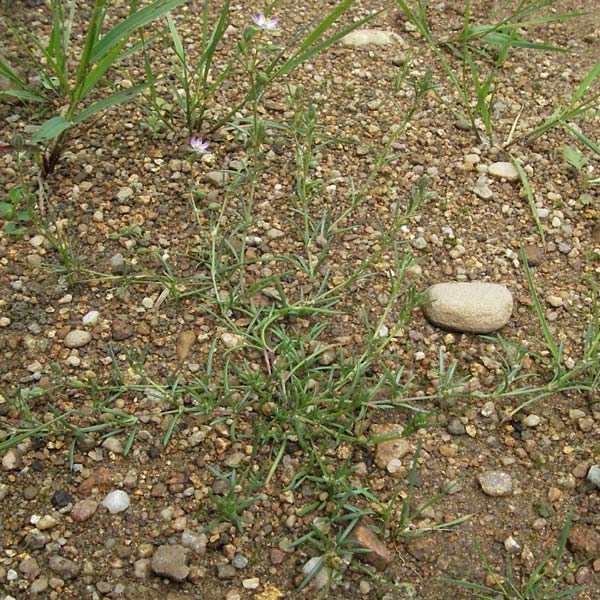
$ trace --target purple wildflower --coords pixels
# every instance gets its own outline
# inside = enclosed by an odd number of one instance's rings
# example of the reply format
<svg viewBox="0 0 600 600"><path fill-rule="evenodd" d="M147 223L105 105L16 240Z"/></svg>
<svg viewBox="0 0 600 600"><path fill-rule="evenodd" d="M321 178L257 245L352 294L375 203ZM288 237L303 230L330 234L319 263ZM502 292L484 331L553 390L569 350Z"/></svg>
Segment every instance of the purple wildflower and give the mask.
<svg viewBox="0 0 600 600"><path fill-rule="evenodd" d="M264 30L269 31L273 31L278 29L277 23L279 19L269 18L266 17L262 11L258 15L252 16L252 19L257 26Z"/></svg>
<svg viewBox="0 0 600 600"><path fill-rule="evenodd" d="M201 137L192 137L189 143L191 147L196 153L201 154L207 153L209 144L208 142L204 142Z"/></svg>

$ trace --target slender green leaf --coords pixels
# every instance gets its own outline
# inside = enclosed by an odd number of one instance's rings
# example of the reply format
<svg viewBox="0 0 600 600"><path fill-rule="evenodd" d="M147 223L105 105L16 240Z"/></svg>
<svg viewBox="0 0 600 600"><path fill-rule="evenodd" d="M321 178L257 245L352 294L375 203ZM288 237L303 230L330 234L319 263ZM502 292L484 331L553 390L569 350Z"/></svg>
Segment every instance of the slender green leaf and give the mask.
<svg viewBox="0 0 600 600"><path fill-rule="evenodd" d="M178 33L174 22L170 12L167 12L165 16L173 44L173 48L177 56L183 67L187 69L185 51L180 37Z"/></svg>
<svg viewBox="0 0 600 600"><path fill-rule="evenodd" d="M144 89L151 85L147 82L133 87L127 90L122 90L111 95L99 101L92 104L73 117L73 123L81 123L88 119L95 114L112 106L120 104L129 100L138 94Z"/></svg>
<svg viewBox="0 0 600 600"><path fill-rule="evenodd" d="M360 27L367 22L379 15L383 11L379 11L363 18L341 31L327 38L320 43L310 48L304 52L302 52L306 47L306 39L301 45L299 49L277 70L275 74L271 76L272 78L279 77L291 71L317 54L330 46L352 31ZM326 18L312 33L309 37L316 40L326 29L322 29L321 25L325 22L330 20ZM319 35L315 38L314 33L319 30Z"/></svg>
<svg viewBox="0 0 600 600"><path fill-rule="evenodd" d="M29 87L25 80L19 76L17 72L13 69L5 62L0 59L0 73L5 77L20 87L24 89Z"/></svg>
<svg viewBox="0 0 600 600"><path fill-rule="evenodd" d="M584 95L590 87L593 81L598 75L600 72L600 58L590 70L586 76L576 90L573 95L571 99L570 105L572 106L578 102Z"/></svg>
<svg viewBox="0 0 600 600"><path fill-rule="evenodd" d="M8 89L0 89L0 98L4 95L15 97L20 99L34 102L47 103L49 99L39 94L33 93L29 91L23 90L15 90L10 88Z"/></svg>
<svg viewBox="0 0 600 600"><path fill-rule="evenodd" d="M83 100L92 90L110 67L115 63L122 46L116 46L112 51L105 55L101 61L85 75L85 78L80 83L77 94L78 101Z"/></svg>
<svg viewBox="0 0 600 600"><path fill-rule="evenodd" d="M528 200L529 206L539 234L545 247L545 237L543 229L532 192L528 180L527 176L519 162L516 158L509 154L511 160L516 168Z"/></svg>
<svg viewBox="0 0 600 600"><path fill-rule="evenodd" d="M485 35L482 38L484 42L494 46L502 46L510 40L510 46L548 51L569 52L569 49L542 43L528 41L519 36L510 35L503 32L496 31Z"/></svg>
<svg viewBox="0 0 600 600"><path fill-rule="evenodd" d="M339 18L343 14L354 4L355 0L343 0L340 4L313 29L306 37L303 41L299 49L300 53L314 44L317 40L321 38L324 33L331 28L331 27Z"/></svg>
<svg viewBox="0 0 600 600"><path fill-rule="evenodd" d="M187 0L155 0L151 4L132 14L104 35L94 47L91 54L90 59L91 63L95 63L101 60L115 46L119 44L129 36L134 31L157 19L169 11L174 9L185 2Z"/></svg>
<svg viewBox="0 0 600 600"><path fill-rule="evenodd" d="M41 125L32 137L30 141L33 144L46 140L55 138L61 133L72 126L72 122L67 120L61 116L56 116L51 118Z"/></svg>
<svg viewBox="0 0 600 600"><path fill-rule="evenodd" d="M575 127L567 122L562 123L569 132L570 132L581 141L589 148L599 156L600 156L600 146L599 146L582 133Z"/></svg>
<svg viewBox="0 0 600 600"><path fill-rule="evenodd" d="M521 255L526 277L538 319L543 332L547 347L555 360L561 356L560 346L556 346L556 343L545 318L542 306L537 293L535 287L524 250L522 248Z"/></svg>
<svg viewBox="0 0 600 600"><path fill-rule="evenodd" d="M207 46L199 62L203 65L203 84L206 85L210 66L216 49L226 30L229 15L230 1L226 0L214 29L210 38Z"/></svg>

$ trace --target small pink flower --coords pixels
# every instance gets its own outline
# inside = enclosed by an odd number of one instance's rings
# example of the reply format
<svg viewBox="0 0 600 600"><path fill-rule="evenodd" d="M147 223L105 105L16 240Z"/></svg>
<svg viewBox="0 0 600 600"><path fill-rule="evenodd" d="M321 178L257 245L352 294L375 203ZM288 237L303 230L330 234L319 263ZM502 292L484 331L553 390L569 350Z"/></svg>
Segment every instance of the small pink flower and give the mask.
<svg viewBox="0 0 600 600"><path fill-rule="evenodd" d="M209 144L208 142L204 142L201 137L192 137L189 143L191 147L196 153L201 154L207 153Z"/></svg>
<svg viewBox="0 0 600 600"><path fill-rule="evenodd" d="M258 15L252 16L252 19L257 26L264 30L269 31L273 31L278 29L277 25L278 19L272 19L265 16L263 12L260 12Z"/></svg>

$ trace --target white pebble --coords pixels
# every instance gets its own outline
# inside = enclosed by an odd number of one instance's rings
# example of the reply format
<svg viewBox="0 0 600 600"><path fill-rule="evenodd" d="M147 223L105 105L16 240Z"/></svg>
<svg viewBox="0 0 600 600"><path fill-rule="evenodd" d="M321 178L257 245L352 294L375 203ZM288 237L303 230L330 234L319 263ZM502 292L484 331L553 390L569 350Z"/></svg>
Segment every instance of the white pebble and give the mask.
<svg viewBox="0 0 600 600"><path fill-rule="evenodd" d="M221 339L224 345L228 348L233 348L242 345L242 338L236 334L232 334L228 332L222 333Z"/></svg>
<svg viewBox="0 0 600 600"><path fill-rule="evenodd" d="M108 509L111 514L114 514L125 511L129 507L130 501L128 494L124 491L120 490L115 490L108 493L102 502L101 505Z"/></svg>
<svg viewBox="0 0 600 600"><path fill-rule="evenodd" d="M389 333L389 329L386 325L382 325L378 330L377 333L378 337L383 338L387 337Z"/></svg>
<svg viewBox="0 0 600 600"><path fill-rule="evenodd" d="M147 309L152 309L154 305L154 301L153 299L149 297L145 297L142 301L142 306Z"/></svg>
<svg viewBox="0 0 600 600"><path fill-rule="evenodd" d="M78 356L74 355L69 355L71 356L67 357L66 362L69 366L75 367L79 367L81 363L81 359Z"/></svg>
<svg viewBox="0 0 600 600"><path fill-rule="evenodd" d="M95 310L92 310L85 314L82 319L83 324L87 326L94 326L98 323L99 317L99 312Z"/></svg>
<svg viewBox="0 0 600 600"><path fill-rule="evenodd" d="M551 295L547 296L547 302L553 307L557 308L562 306L563 304L563 300L561 297L554 295Z"/></svg>
<svg viewBox="0 0 600 600"><path fill-rule="evenodd" d="M250 578L242 580L242 586L246 589L256 589L260 586L260 582L259 578L253 577L255 578Z"/></svg>
<svg viewBox="0 0 600 600"><path fill-rule="evenodd" d="M39 247L44 243L45 239L43 235L39 234L34 236L29 240L30 245L34 247Z"/></svg>
<svg viewBox="0 0 600 600"><path fill-rule="evenodd" d="M420 236L412 240L411 241L411 245L415 248L421 250L421 249L425 249L427 246L427 241L421 236Z"/></svg>
<svg viewBox="0 0 600 600"><path fill-rule="evenodd" d="M395 474L396 473L402 468L402 462L399 458L394 458L390 460L386 466L387 471L391 474Z"/></svg>
<svg viewBox="0 0 600 600"><path fill-rule="evenodd" d="M529 415L523 419L523 423L528 427L536 427L540 422L540 417L534 414Z"/></svg>

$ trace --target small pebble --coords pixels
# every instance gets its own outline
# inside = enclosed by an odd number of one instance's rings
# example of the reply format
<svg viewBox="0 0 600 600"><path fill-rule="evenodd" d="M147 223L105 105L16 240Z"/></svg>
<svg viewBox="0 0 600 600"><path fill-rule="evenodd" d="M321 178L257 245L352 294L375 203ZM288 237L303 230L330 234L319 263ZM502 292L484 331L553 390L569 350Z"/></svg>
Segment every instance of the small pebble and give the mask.
<svg viewBox="0 0 600 600"><path fill-rule="evenodd" d="M489 496L496 497L508 496L512 494L512 478L506 473L494 471L481 473L478 477L479 483L484 493Z"/></svg>
<svg viewBox="0 0 600 600"><path fill-rule="evenodd" d="M110 492L109 492L102 502L101 505L108 509L111 514L114 514L125 511L129 507L130 501L128 494L124 491L120 490L115 490Z"/></svg>
<svg viewBox="0 0 600 600"><path fill-rule="evenodd" d="M523 419L523 424L527 426L532 428L538 426L540 422L540 417L534 414L529 415Z"/></svg>
<svg viewBox="0 0 600 600"><path fill-rule="evenodd" d="M94 326L98 323L99 317L99 312L95 310L92 310L85 314L82 319L82 323L86 326Z"/></svg>
<svg viewBox="0 0 600 600"><path fill-rule="evenodd" d="M242 587L243 585L244 589L248 589L252 590L257 589L260 585L260 579L256 577L245 579L242 582Z"/></svg>
<svg viewBox="0 0 600 600"><path fill-rule="evenodd" d="M587 476L587 480L591 482L595 486L600 489L600 466L592 465L589 469Z"/></svg>
<svg viewBox="0 0 600 600"><path fill-rule="evenodd" d="M73 498L70 494L63 490L57 490L53 495L51 499L52 505L57 508L63 508L67 506L73 502Z"/></svg>
<svg viewBox="0 0 600 600"><path fill-rule="evenodd" d="M452 435L464 435L466 431L464 425L459 418L455 418L451 418L447 426L447 431Z"/></svg>
<svg viewBox="0 0 600 600"><path fill-rule="evenodd" d="M23 467L23 460L21 451L14 447L12 447L7 450L2 459L2 467L4 471L17 470Z"/></svg>
<svg viewBox="0 0 600 600"><path fill-rule="evenodd" d="M91 333L88 331L80 330L76 329L68 333L64 340L64 345L68 348L78 348L82 347L86 345L91 341L92 337Z"/></svg>

